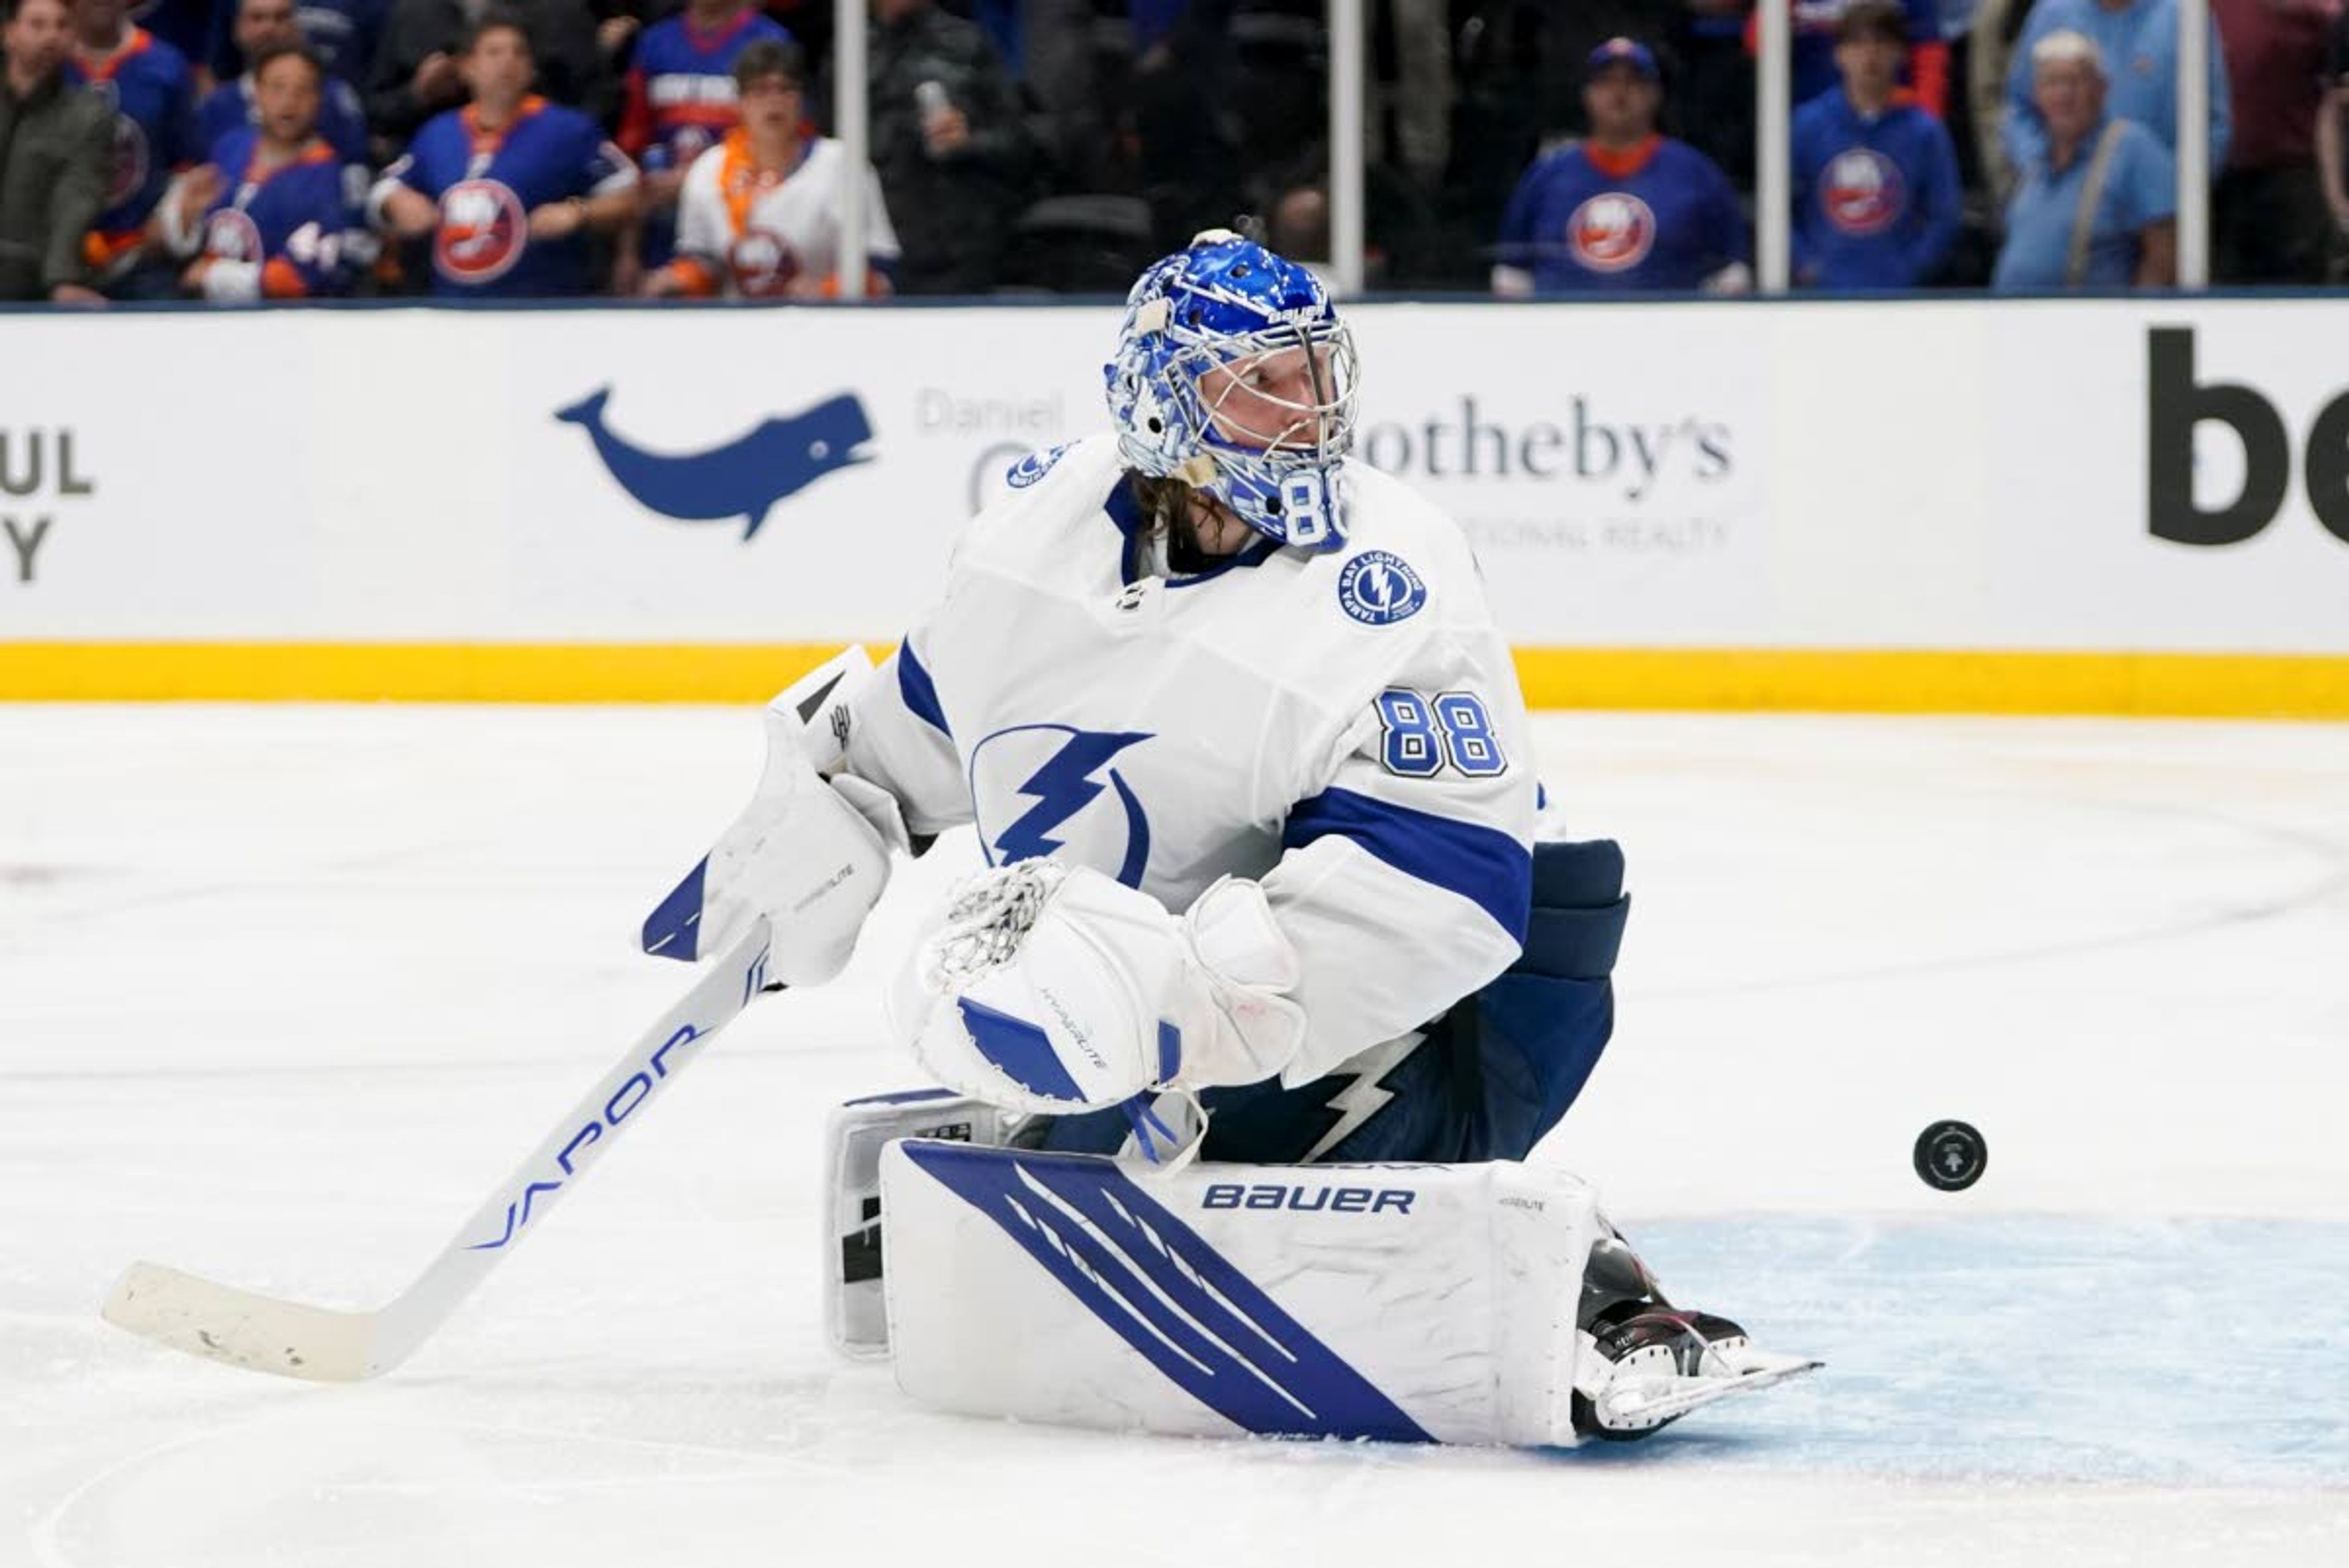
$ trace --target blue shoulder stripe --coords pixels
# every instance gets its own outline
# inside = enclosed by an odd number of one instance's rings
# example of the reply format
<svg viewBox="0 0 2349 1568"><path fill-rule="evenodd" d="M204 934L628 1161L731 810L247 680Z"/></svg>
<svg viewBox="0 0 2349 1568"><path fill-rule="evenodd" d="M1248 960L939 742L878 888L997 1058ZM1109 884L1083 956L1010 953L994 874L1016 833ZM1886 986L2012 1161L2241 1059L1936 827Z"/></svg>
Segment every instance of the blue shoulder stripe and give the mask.
<svg viewBox="0 0 2349 1568"><path fill-rule="evenodd" d="M902 640L897 651L899 685L902 699L909 710L950 740L951 734L930 675L915 653L909 637Z"/></svg>
<svg viewBox="0 0 2349 1568"><path fill-rule="evenodd" d="M1526 937L1531 902L1532 855L1529 847L1499 830L1399 805L1348 790L1334 787L1292 806L1282 834L1283 848L1299 848L1331 834L1345 837L1390 867L1475 902L1520 947Z"/></svg>

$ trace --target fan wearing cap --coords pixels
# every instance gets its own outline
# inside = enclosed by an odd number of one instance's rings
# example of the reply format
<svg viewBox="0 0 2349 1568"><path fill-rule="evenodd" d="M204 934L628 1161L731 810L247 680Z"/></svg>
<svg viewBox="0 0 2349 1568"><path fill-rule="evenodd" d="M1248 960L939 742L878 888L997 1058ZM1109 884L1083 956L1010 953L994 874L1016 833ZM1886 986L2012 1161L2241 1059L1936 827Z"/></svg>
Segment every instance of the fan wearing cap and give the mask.
<svg viewBox="0 0 2349 1568"><path fill-rule="evenodd" d="M1796 283L1838 289L1909 289L1926 284L1958 236L1962 199L1953 144L1941 123L1901 94L1897 80L1907 45L1907 19L1890 0L1858 0L1840 18L1835 56L1843 86L1806 102L1794 115L1791 133L1793 194L1792 256Z"/></svg>
<svg viewBox="0 0 2349 1568"><path fill-rule="evenodd" d="M1520 180L1504 215L1492 289L1503 297L1587 292L1680 290L1741 293L1751 286L1747 227L1733 191L1720 169L1691 145L1659 134L1655 127L1661 94L1655 57L1645 45L1617 36L1590 55L1583 95L1590 136L1539 157Z"/></svg>

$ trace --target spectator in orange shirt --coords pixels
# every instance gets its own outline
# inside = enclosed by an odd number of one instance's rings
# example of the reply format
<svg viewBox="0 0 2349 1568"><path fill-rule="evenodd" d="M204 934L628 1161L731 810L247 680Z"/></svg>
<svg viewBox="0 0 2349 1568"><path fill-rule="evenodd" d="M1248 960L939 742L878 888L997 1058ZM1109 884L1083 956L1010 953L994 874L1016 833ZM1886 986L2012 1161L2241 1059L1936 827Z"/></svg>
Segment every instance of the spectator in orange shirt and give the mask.
<svg viewBox="0 0 2349 1568"><path fill-rule="evenodd" d="M899 254L877 178L869 165L854 171L836 140L802 136L806 57L795 44L762 40L744 47L733 65L741 122L693 162L680 190L676 257L647 278L642 291L649 297L725 296L753 298L823 297L835 294L840 254L842 192L851 179L864 180L865 240L873 292L884 292Z"/></svg>

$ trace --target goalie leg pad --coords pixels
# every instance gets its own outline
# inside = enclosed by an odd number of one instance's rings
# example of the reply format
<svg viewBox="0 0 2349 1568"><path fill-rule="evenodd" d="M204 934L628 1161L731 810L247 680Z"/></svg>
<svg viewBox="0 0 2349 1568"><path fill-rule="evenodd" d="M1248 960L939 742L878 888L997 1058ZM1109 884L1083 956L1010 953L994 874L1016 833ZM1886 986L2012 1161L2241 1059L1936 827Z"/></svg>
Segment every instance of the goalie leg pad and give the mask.
<svg viewBox="0 0 2349 1568"><path fill-rule="evenodd" d="M837 1352L860 1359L886 1355L889 1346L885 1301L880 1164L883 1148L894 1139L911 1137L986 1145L1003 1142L1015 1117L997 1107L937 1087L865 1096L836 1106L827 1123L824 1159L826 1189L822 1267L827 1334Z"/></svg>
<svg viewBox="0 0 2349 1568"><path fill-rule="evenodd" d="M1592 1189L1567 1174L1503 1162L1474 1166L1200 1167L1140 1182L1109 1158L916 1139L893 1145L881 1157L882 1203L889 1217L886 1298L896 1379L911 1397L949 1410L1085 1427L1207 1436L1250 1434L1518 1445L1571 1445L1582 1274L1593 1241L1604 1231Z"/></svg>

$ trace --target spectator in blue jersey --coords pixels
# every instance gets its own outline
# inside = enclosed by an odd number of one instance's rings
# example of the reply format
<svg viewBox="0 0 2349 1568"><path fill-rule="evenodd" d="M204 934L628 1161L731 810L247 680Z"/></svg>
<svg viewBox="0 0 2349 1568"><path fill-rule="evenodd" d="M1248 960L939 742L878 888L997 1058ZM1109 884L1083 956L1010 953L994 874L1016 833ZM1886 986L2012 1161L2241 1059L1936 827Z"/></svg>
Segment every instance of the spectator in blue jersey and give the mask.
<svg viewBox="0 0 2349 1568"><path fill-rule="evenodd" d="M647 26L636 42L633 61L623 81L623 109L615 141L637 162L642 173L643 232L627 261L651 270L666 265L674 253L678 194L688 169L704 151L721 141L740 121L733 68L745 48L761 41L792 45L794 36L747 0L689 0L685 11Z"/></svg>
<svg viewBox="0 0 2349 1568"><path fill-rule="evenodd" d="M476 298L581 295L591 289L587 232L616 233L636 218L637 170L588 117L531 93L534 67L528 35L513 15L487 12L460 47L458 65L472 102L438 116L419 130L408 153L387 170L368 200L377 224L402 240L431 240L433 290L442 296Z"/></svg>
<svg viewBox="0 0 2349 1568"><path fill-rule="evenodd" d="M463 43L481 17L492 9L518 23L527 37L537 67L536 88L554 103L578 109L601 123L616 108L616 89L594 13L585 0L511 0L491 6L482 0L394 0L376 50L364 94L372 132L394 146L404 144L428 118L463 103L467 90L458 61Z"/></svg>
<svg viewBox="0 0 2349 1568"><path fill-rule="evenodd" d="M1746 223L1733 191L1720 169L1688 144L1659 135L1655 128L1661 96L1656 62L1646 46L1618 36L1591 54L1583 95L1589 136L1538 159L1521 179L1504 215L1492 291L1504 297L1591 291L1671 290L1744 291L1752 286Z"/></svg>
<svg viewBox="0 0 2349 1568"><path fill-rule="evenodd" d="M1791 166L1794 203L1792 258L1797 283L1838 289L1895 289L1922 286L1946 256L1959 234L1962 201L1954 147L1943 124L1899 93L1899 74L1908 44L1907 17L1889 0L1857 0L1840 18L1835 58L1844 85L1803 105L1793 117Z"/></svg>
<svg viewBox="0 0 2349 1568"><path fill-rule="evenodd" d="M2106 114L2106 70L2096 43L2081 33L2058 32L2043 36L2032 49L2033 104L2045 130L2045 151L2022 168L2020 183L2006 210L2007 234L1992 280L2002 291L2168 286L2176 278L2175 168L2168 149L2145 127Z"/></svg>
<svg viewBox="0 0 2349 1568"><path fill-rule="evenodd" d="M88 244L89 262L105 292L117 297L166 297L175 290L175 272L148 241L149 222L172 175L201 161L190 67L178 49L127 20L128 0L74 0L75 46L64 70L67 84L86 86L108 102L115 113L114 158L107 197Z"/></svg>
<svg viewBox="0 0 2349 1568"><path fill-rule="evenodd" d="M319 115L329 78L322 62L299 41L289 40L248 50L257 119L231 131L214 147L214 161L182 178L166 198L161 215L171 250L189 257L180 280L186 294L220 304L295 299L342 294L376 253L362 213L367 182L364 166L346 160L319 131Z"/></svg>
<svg viewBox="0 0 2349 1568"><path fill-rule="evenodd" d="M250 62L305 40L297 21L295 0L237 0L233 36L240 59ZM221 83L199 106L198 118L199 141L210 158L224 136L260 122L254 69L248 66L242 75ZM348 82L329 75L324 84L315 127L344 162L365 163L367 155L366 118L357 94Z"/></svg>
<svg viewBox="0 0 2349 1568"><path fill-rule="evenodd" d="M2039 41L2058 31L2079 32L2097 45L2108 85L2110 114L2145 128L2173 158L2177 149L2178 0L2038 0L2025 22L2009 71L2002 140L2007 157L2019 172L2034 160L2047 140L2047 129L2035 102L2033 49ZM2230 139L2230 92L2222 46L2214 17L2209 36L2209 167L2214 178L2225 167Z"/></svg>

